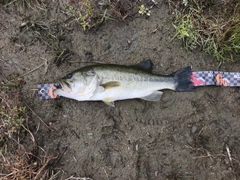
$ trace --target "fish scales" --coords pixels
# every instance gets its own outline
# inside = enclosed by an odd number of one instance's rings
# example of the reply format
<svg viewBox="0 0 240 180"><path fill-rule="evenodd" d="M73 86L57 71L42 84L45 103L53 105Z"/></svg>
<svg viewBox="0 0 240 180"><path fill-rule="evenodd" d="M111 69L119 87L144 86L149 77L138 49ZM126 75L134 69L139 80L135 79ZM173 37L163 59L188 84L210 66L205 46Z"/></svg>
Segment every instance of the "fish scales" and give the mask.
<svg viewBox="0 0 240 180"><path fill-rule="evenodd" d="M151 72L152 68L152 64L149 60L134 66L112 65L113 64L102 65L98 65L88 66L75 71L69 74L60 80L61 87L53 92L64 97L75 99L81 101L89 100L90 101L103 101L109 105L114 105L114 101L127 99L138 98L151 101L158 101L163 93L159 90L165 89L169 89L177 91L184 91L192 89L192 82L190 81L191 71L190 67L183 68L172 75L163 75L155 74Z"/></svg>

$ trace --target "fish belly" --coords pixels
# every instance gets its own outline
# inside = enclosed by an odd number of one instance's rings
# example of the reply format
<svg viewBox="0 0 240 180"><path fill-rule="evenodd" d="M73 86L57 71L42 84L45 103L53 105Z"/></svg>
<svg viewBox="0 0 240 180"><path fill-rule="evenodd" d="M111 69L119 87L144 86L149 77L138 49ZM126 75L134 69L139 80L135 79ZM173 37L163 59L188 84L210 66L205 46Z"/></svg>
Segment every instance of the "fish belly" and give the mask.
<svg viewBox="0 0 240 180"><path fill-rule="evenodd" d="M172 76L160 76L145 72L132 70L130 69L127 73L122 70L101 70L96 72L98 75L100 83L101 82L96 92L89 100L106 100L111 101L128 99L139 98L147 96L151 94L156 91L163 89L170 89L175 90L175 82ZM113 87L106 85L113 84Z"/></svg>
<svg viewBox="0 0 240 180"><path fill-rule="evenodd" d="M91 98L91 100L101 100L106 101L104 100L111 101L121 100L128 99L139 98L147 96L151 94L155 91L163 89L169 89L174 88L174 85L169 84L171 83L152 82L140 82L136 83L132 82L120 82L120 86L104 89L99 88L99 89Z"/></svg>

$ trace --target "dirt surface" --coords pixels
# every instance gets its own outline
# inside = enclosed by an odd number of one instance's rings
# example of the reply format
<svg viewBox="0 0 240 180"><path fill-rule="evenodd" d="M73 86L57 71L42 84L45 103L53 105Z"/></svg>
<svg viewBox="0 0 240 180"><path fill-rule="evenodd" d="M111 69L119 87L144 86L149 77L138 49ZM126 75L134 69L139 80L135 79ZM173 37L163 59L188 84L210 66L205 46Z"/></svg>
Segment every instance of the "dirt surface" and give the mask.
<svg viewBox="0 0 240 180"><path fill-rule="evenodd" d="M130 65L150 58L154 64L154 72L161 74L168 74L188 65L192 66L193 71L206 70L239 71L240 65L227 63L221 65L214 59L199 52L190 52L183 49L180 41L172 39L174 33L171 17L167 3L161 2L151 9L151 16L147 18L136 13L128 17L123 21L108 21L98 28L84 33L79 24L70 20L61 10L62 3L56 2L49 3L47 11L36 11L32 10L28 12L14 11L14 8L0 7L0 45L1 77L8 77L13 71L22 75L25 83L21 89L21 98L33 111L54 130L49 130L34 113L30 114L30 128L36 139L37 144L50 154L55 155L63 154L56 165L57 179L65 179L71 176L105 180L142 179L200 179L222 180L240 179L240 110L240 88L206 87L198 88L193 92L178 93L171 91L165 91L161 101L156 103L139 100L132 100L118 101L115 108L108 106L101 102L79 102L71 99L39 100L36 89L38 83L54 83L66 74L81 67L96 63L108 63ZM72 51L72 55L57 66L54 62L54 54L50 47L36 37L35 28L26 30L24 26L25 22L43 23L58 33L62 31L65 37L56 42L61 49L68 49ZM230 153L226 152L229 147Z"/></svg>

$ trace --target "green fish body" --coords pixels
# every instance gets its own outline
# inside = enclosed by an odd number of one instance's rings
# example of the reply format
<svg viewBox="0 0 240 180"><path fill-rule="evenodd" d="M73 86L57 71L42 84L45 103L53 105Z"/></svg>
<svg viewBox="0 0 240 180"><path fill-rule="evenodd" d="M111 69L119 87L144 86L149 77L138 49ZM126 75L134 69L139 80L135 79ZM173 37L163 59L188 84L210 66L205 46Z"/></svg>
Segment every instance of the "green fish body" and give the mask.
<svg viewBox="0 0 240 180"><path fill-rule="evenodd" d="M60 80L61 88L55 89L54 94L80 101L102 101L109 105L114 106L114 101L119 100L138 98L150 101L157 101L161 98L162 92L158 90L167 89L178 91L190 91L193 87L190 79L191 73L191 67L187 67L180 70L171 75L165 75L165 76L152 73L152 62L148 60L133 66L114 65L112 64L99 65L95 65L84 67L69 74Z"/></svg>

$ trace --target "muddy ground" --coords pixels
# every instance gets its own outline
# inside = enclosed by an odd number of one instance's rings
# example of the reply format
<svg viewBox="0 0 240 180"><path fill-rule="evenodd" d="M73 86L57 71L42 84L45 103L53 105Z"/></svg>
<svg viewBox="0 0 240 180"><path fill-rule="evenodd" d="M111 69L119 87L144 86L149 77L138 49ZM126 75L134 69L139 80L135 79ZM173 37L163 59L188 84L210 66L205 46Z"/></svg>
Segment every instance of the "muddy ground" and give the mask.
<svg viewBox="0 0 240 180"><path fill-rule="evenodd" d="M193 71L206 70L239 71L240 67L239 63L225 63L221 65L213 58L196 51L192 52L186 51L179 40L172 40L174 32L171 13L167 2L160 2L152 8L150 17L142 16L137 13L133 13L123 21L109 20L99 27L84 33L78 23L73 21L61 11L61 3L55 1L48 3L47 10L30 10L23 13L8 7L0 6L0 45L1 77L8 77L13 71L22 75L25 82L21 89L21 98L47 125L51 126L52 130L45 126L35 114L29 111L29 126L35 137L37 144L50 154L55 155L64 154L55 165L55 173L59 172L56 179L65 179L71 176L78 177L88 177L93 179L118 180L129 179L133 180L150 179L168 180L179 179L196 179L227 180L240 178L240 113L239 109L240 101L240 88L206 87L198 88L193 92L178 93L166 90L161 100L157 103L140 100L133 100L117 101L115 109L101 102L79 102L70 99L40 100L36 90L38 83L53 83L66 74L78 68L95 63L108 63L130 65L150 58L154 64L154 72L161 74L168 74L188 65L192 66ZM63 32L65 37L56 42L61 49L70 49L73 53L68 58L57 65L54 61L55 54L52 49L36 36L37 29L24 27L27 22L33 25L38 23L51 28L55 32ZM228 157L227 148L229 148L232 159ZM23 140L24 145L28 143Z"/></svg>

